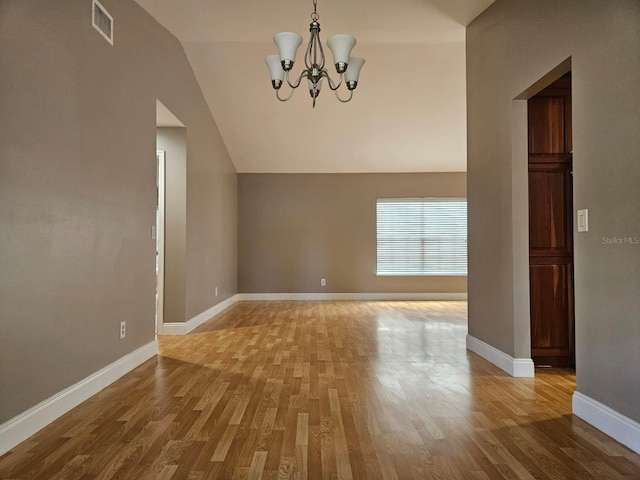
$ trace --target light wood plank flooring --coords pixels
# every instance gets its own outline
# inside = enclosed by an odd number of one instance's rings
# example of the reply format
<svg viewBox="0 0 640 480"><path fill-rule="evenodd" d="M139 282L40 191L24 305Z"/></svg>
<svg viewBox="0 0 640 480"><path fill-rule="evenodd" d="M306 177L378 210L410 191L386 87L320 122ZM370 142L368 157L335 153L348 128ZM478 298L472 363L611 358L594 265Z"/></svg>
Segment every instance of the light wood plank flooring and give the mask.
<svg viewBox="0 0 640 480"><path fill-rule="evenodd" d="M159 337L160 354L0 458L0 479L203 479L447 479L608 479L640 479L640 457L569 413L576 379L571 371L540 369L534 379L513 379L476 355L465 350L466 302L240 302L186 337Z"/></svg>

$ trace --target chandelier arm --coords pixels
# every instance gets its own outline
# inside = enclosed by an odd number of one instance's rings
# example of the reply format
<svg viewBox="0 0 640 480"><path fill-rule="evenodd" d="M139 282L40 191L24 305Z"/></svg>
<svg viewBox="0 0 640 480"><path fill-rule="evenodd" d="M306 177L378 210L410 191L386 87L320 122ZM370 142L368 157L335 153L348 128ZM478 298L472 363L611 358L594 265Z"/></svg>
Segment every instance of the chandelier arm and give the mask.
<svg viewBox="0 0 640 480"><path fill-rule="evenodd" d="M295 89L293 88L292 88L289 94L286 98L282 98L279 94L280 90L275 90L276 96L278 99L279 100L283 102L287 101L292 98L293 94L295 93Z"/></svg>
<svg viewBox="0 0 640 480"><path fill-rule="evenodd" d="M305 65L307 70L311 70L313 66L312 50L315 42L314 37L315 36L313 30L311 30L310 38L309 41L305 54Z"/></svg>
<svg viewBox="0 0 640 480"><path fill-rule="evenodd" d="M321 76L327 78L329 85L329 86L332 91L336 91L342 85L344 76L341 73L337 84L335 83L326 70L323 70Z"/></svg>
<svg viewBox="0 0 640 480"><path fill-rule="evenodd" d="M288 70L285 74L285 77L288 84L292 89L295 89L299 87L302 79L308 72L307 70L303 70L297 80L296 80L295 84L292 84L289 77L289 73Z"/></svg>
<svg viewBox="0 0 640 480"><path fill-rule="evenodd" d="M320 54L320 61L319 68L320 70L324 70L325 62L325 55L323 46L321 40L320 41L319 30L316 37L317 41L317 45L319 46Z"/></svg>
<svg viewBox="0 0 640 480"><path fill-rule="evenodd" d="M280 90L276 90L276 98L282 102L285 102L293 97L294 92L295 94L295 89L292 88L290 92L289 91L289 96L286 98L282 98L280 95Z"/></svg>
<svg viewBox="0 0 640 480"><path fill-rule="evenodd" d="M338 100L343 103L347 103L347 102L351 101L351 100L353 96L353 90L349 90L349 97L345 99L342 99L339 95L339 94L338 90L334 90L335 95Z"/></svg>

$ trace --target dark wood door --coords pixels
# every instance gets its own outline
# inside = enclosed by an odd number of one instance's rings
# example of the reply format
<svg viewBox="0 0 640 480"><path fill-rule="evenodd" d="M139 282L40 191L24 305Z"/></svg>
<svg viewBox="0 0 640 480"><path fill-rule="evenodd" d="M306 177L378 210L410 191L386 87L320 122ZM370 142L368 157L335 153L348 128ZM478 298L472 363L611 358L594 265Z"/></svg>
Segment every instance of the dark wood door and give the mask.
<svg viewBox="0 0 640 480"><path fill-rule="evenodd" d="M573 259L572 187L571 102L571 76L567 74L528 101L529 189L529 238L531 339L532 359L536 365L571 366L575 365L574 340Z"/></svg>

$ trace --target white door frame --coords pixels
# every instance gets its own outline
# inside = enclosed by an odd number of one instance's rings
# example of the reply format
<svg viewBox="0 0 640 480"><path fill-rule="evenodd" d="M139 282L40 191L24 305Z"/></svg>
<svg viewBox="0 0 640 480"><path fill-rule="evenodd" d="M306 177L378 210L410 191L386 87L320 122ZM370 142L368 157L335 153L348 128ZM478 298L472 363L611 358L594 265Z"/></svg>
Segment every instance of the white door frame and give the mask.
<svg viewBox="0 0 640 480"><path fill-rule="evenodd" d="M156 296L155 323L155 328L156 334L162 334L163 328L164 294L164 270L165 248L165 180L166 154L165 150L157 150L157 204L158 210L156 222L157 249Z"/></svg>

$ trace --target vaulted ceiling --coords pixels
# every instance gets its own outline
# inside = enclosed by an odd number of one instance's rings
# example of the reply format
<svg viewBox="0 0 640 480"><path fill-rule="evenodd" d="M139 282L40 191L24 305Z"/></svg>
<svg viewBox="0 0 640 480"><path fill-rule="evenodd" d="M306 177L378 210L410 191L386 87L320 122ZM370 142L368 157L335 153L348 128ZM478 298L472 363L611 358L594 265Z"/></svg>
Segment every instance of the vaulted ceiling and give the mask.
<svg viewBox="0 0 640 480"><path fill-rule="evenodd" d="M311 0L279 0L268 2L260 0L135 0L180 40L238 172L300 173L357 172L437 172L466 170L465 27L495 0L318 0L323 42L333 33L349 33L359 40L352 54L366 59L353 101L343 104L325 86L313 110L307 89L300 87L289 102L277 101L263 57L278 51L272 41L273 34L282 31L295 31L304 37L293 73L299 73L313 5Z"/></svg>

